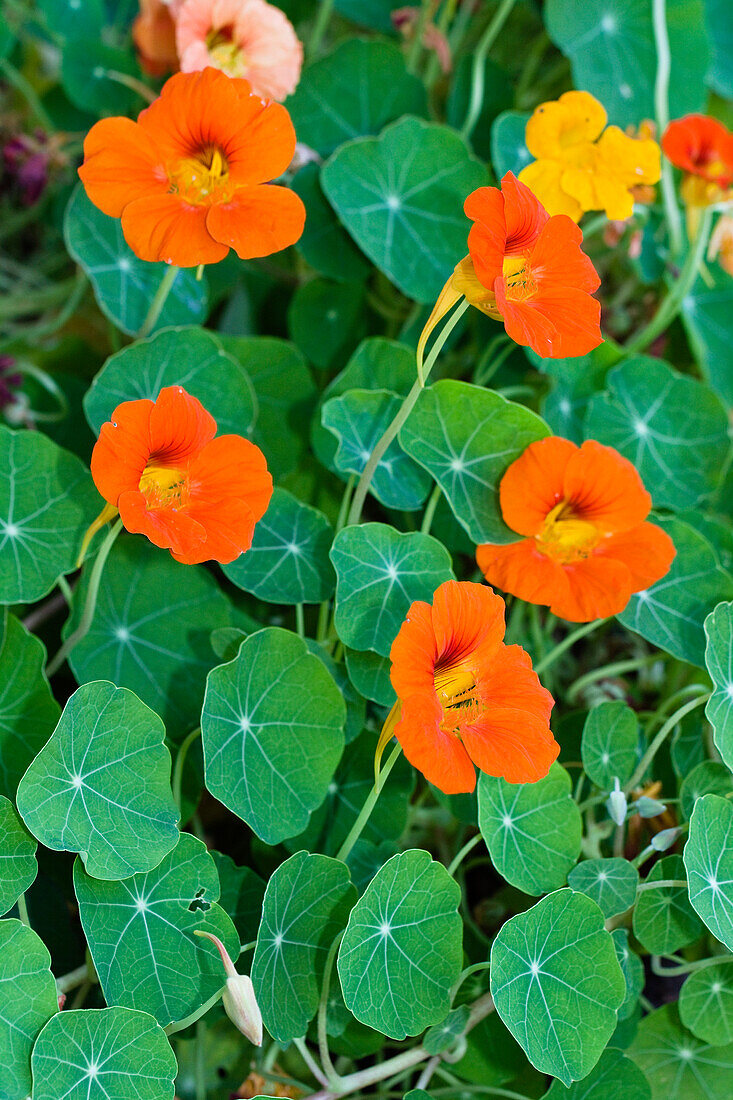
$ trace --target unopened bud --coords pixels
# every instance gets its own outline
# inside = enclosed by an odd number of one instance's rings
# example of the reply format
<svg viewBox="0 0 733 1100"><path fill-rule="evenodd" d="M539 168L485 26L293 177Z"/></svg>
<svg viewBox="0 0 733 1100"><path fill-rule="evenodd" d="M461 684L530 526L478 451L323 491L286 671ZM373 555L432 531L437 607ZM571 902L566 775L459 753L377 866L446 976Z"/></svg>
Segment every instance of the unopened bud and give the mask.
<svg viewBox="0 0 733 1100"><path fill-rule="evenodd" d="M651 847L655 850L660 852L665 851L672 846L680 834L680 829L675 827L663 830L656 834L651 840Z"/></svg>
<svg viewBox="0 0 733 1100"><path fill-rule="evenodd" d="M665 813L666 807L664 803L646 796L640 796L635 803L635 808L643 819L652 818Z"/></svg>
<svg viewBox="0 0 733 1100"><path fill-rule="evenodd" d="M617 826L622 826L626 818L627 806L627 800L625 794L620 788L619 780L615 777L614 784L614 790L610 793L606 803L606 808L610 817Z"/></svg>
<svg viewBox="0 0 733 1100"><path fill-rule="evenodd" d="M263 1029L261 1013L256 999L252 982L249 976L239 974L223 944L216 936L206 931L196 930L195 934L209 939L219 951L227 978L222 997L223 1006L230 1020L249 1041L258 1046L262 1046Z"/></svg>

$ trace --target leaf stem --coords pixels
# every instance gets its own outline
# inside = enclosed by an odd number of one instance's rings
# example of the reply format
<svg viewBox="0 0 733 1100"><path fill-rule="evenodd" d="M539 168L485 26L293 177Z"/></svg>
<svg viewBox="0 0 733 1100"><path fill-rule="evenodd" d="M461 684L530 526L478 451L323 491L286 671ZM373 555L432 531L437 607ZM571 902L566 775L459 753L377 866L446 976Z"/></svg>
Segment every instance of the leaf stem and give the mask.
<svg viewBox="0 0 733 1100"><path fill-rule="evenodd" d="M46 673L48 677L52 676L60 667L74 648L87 634L91 626L95 612L99 589L105 564L110 551L123 526L122 520L118 519L107 535L99 550L91 571L83 612L78 626L62 645L54 657L47 665Z"/></svg>
<svg viewBox="0 0 733 1100"><path fill-rule="evenodd" d="M605 618L585 623L570 633L541 659L534 667L534 671L538 674L545 670L578 641L609 621Z"/></svg>
<svg viewBox="0 0 733 1100"><path fill-rule="evenodd" d="M436 509L442 494L442 490L440 485L436 484L426 504L422 522L420 529L421 533L429 534L435 514Z"/></svg>
<svg viewBox="0 0 733 1100"><path fill-rule="evenodd" d="M457 853L451 862L448 867L448 874L452 877L464 859L483 839L481 833L479 832L468 840Z"/></svg>
<svg viewBox="0 0 733 1100"><path fill-rule="evenodd" d="M370 792L350 832L336 855L336 859L345 861L365 827L374 808L384 785L401 752L401 747L398 743L393 749Z"/></svg>
<svg viewBox="0 0 733 1100"><path fill-rule="evenodd" d="M172 776L172 790L174 799L180 814L182 809L182 785L184 764L190 747L201 735L201 728L198 727L189 733L182 743L177 753Z"/></svg>
<svg viewBox="0 0 733 1100"><path fill-rule="evenodd" d="M298 602L295 606L296 630L299 636L304 639L306 636L305 631L304 610L304 606L302 602Z"/></svg>
<svg viewBox="0 0 733 1100"><path fill-rule="evenodd" d="M201 1006L181 1021L171 1023L164 1028L165 1033L169 1036L185 1029L197 1022L220 1000L226 986L223 986Z"/></svg>
<svg viewBox="0 0 733 1100"><path fill-rule="evenodd" d="M424 387L424 382L428 377L441 350L450 333L468 308L469 302L465 300L457 306L437 338L424 366L422 379L418 378L392 421L376 444L363 470L356 488L345 525L352 525L359 521L365 500L374 474L382 458L411 413Z"/></svg>
<svg viewBox="0 0 733 1100"><path fill-rule="evenodd" d="M50 117L43 106L40 99L35 90L25 76L20 72L5 57L0 57L0 73L5 80L19 92L42 127L50 133L55 133L55 127Z"/></svg>
<svg viewBox="0 0 733 1100"><path fill-rule="evenodd" d="M653 881L649 881L641 883L637 886L637 893L647 890L653 889L676 888L688 888L688 880L664 879Z"/></svg>
<svg viewBox="0 0 733 1100"><path fill-rule="evenodd" d="M308 44L307 51L310 58L319 52L321 44L332 15L334 6L334 0L321 0L318 12Z"/></svg>
<svg viewBox="0 0 733 1100"><path fill-rule="evenodd" d="M480 114L483 101L485 74L484 67L490 49L502 28L514 5L515 0L502 0L492 19L481 37L473 56L473 61L471 83L471 91L468 110L460 135L467 141L470 137Z"/></svg>
<svg viewBox="0 0 733 1100"><path fill-rule="evenodd" d="M682 719L693 710L707 702L711 692L707 692L680 706L662 726L652 742L647 749L630 779L624 787L624 793L628 793L636 787L645 774L648 767L668 735Z"/></svg>
<svg viewBox="0 0 733 1100"><path fill-rule="evenodd" d="M17 905L20 921L29 928L32 927L29 916L25 894L21 893L17 900Z"/></svg>
<svg viewBox="0 0 733 1100"><path fill-rule="evenodd" d="M669 123L669 110L668 97L671 66L671 56L666 17L666 0L652 0L652 17L657 60L654 92L655 112L658 134L660 140ZM679 255L683 245L683 227L675 190L672 167L667 159L663 158L662 165L661 186L670 241L670 251L672 256Z"/></svg>
<svg viewBox="0 0 733 1100"><path fill-rule="evenodd" d="M319 1051L321 1062L330 1087L338 1082L339 1078L332 1061L328 1045L327 1024L327 1012L333 966L343 934L342 931L335 939L329 951L324 968L323 981L317 1016L317 1030Z"/></svg>
<svg viewBox="0 0 733 1100"><path fill-rule="evenodd" d="M150 304L146 317L136 335L136 339L141 339L148 336L153 330L159 319L167 299L181 269L171 264L167 268Z"/></svg>
<svg viewBox="0 0 733 1100"><path fill-rule="evenodd" d="M620 675L646 667L660 661L671 659L671 655L663 652L653 653L642 657L629 659L611 663L589 672L580 677L571 684L567 692L568 702L573 702L585 688L601 679Z"/></svg>
<svg viewBox="0 0 733 1100"><path fill-rule="evenodd" d="M308 1049L304 1039L300 1038L295 1038L294 1044L306 1065L312 1074L322 1086L330 1087L331 1083L324 1073L318 1065Z"/></svg>

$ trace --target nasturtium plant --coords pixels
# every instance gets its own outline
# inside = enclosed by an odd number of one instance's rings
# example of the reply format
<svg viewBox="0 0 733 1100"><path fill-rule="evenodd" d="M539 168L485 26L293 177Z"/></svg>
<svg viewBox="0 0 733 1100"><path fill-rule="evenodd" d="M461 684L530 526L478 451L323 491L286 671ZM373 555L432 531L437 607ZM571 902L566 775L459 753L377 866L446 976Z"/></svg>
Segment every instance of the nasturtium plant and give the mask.
<svg viewBox="0 0 733 1100"><path fill-rule="evenodd" d="M727 0L547 0L543 3L376 0L228 0L11 0L0 20L0 240L0 1100L271 1100L462 1100L473 1093L536 1100L724 1100L733 1076L733 17Z"/></svg>

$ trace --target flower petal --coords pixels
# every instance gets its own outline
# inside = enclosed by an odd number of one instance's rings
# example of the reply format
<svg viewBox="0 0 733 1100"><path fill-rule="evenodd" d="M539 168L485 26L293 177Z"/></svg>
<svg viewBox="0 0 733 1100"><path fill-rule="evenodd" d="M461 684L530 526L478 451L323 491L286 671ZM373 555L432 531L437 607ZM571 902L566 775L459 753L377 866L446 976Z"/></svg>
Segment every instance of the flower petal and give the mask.
<svg viewBox="0 0 733 1100"><path fill-rule="evenodd" d="M173 466L180 466L193 459L215 435L217 427L216 422L197 398L189 394L181 386L168 386L160 391L150 415L150 458L153 462Z"/></svg>
<svg viewBox="0 0 733 1100"><path fill-rule="evenodd" d="M487 581L491 584L528 602L549 606L553 601L566 599L568 595L568 580L564 568L536 550L534 539L526 539L506 546L486 545L477 547L477 562Z"/></svg>
<svg viewBox="0 0 733 1100"><path fill-rule="evenodd" d="M485 585L468 582L446 581L434 592L431 618L438 661L443 667L470 656L472 664L480 666L491 660L501 644L505 633L505 602Z"/></svg>
<svg viewBox="0 0 733 1100"><path fill-rule="evenodd" d="M521 170L519 180L528 186L534 193L550 215L566 215L576 222L580 220L583 213L583 208L576 198L565 190L563 183L563 175L566 170L564 162L546 159L540 159L531 163Z"/></svg>
<svg viewBox="0 0 733 1100"><path fill-rule="evenodd" d="M91 461L91 473L96 486L105 500L116 506L121 494L127 491L137 491L141 477L150 455L150 420L154 403L146 398L122 403L115 409L110 421L102 425L99 438L93 449Z"/></svg>
<svg viewBox="0 0 733 1100"><path fill-rule="evenodd" d="M212 206L207 214L206 224L208 231L215 240L233 248L242 260L270 255L294 244L301 236L305 221L305 208L299 196L287 188L268 185L239 188L231 202Z"/></svg>
<svg viewBox="0 0 733 1100"><path fill-rule="evenodd" d="M395 728L395 735L409 761L435 786L446 794L467 793L474 790L476 783L475 771L465 747L458 738L443 731L440 726L442 711L434 695L432 697L414 696L402 701L401 717Z"/></svg>
<svg viewBox="0 0 733 1100"><path fill-rule="evenodd" d="M187 547L183 552L173 552L174 558L186 564L197 564L212 560L225 564L233 561L250 548L256 523L255 515L247 502L232 497L211 502L200 500L186 509L188 517L205 531L205 542Z"/></svg>
<svg viewBox="0 0 733 1100"><path fill-rule="evenodd" d="M535 158L547 158L562 159L568 150L579 144L596 141L606 123L607 115L601 103L586 91L571 91L563 94L557 101L549 101L538 105L527 124L525 138L528 149Z"/></svg>
<svg viewBox="0 0 733 1100"><path fill-rule="evenodd" d="M122 228L126 241L138 257L147 261L162 261L180 267L190 267L218 262L226 256L228 247L212 237L206 226L207 207L190 205L175 194L165 194L138 199L126 206L122 216Z"/></svg>
<svg viewBox="0 0 733 1100"><path fill-rule="evenodd" d="M418 693L434 694L434 669L438 654L430 604L422 601L414 601L411 606L391 646L390 655L391 664L390 679L395 692L401 700Z"/></svg>
<svg viewBox="0 0 733 1100"><path fill-rule="evenodd" d="M504 521L512 530L527 536L540 534L548 513L563 499L565 471L571 458L578 450L577 445L560 437L551 436L530 444L518 459L510 465L503 477L500 486L500 504Z"/></svg>
<svg viewBox="0 0 733 1100"><path fill-rule="evenodd" d="M568 463L564 479L564 498L572 503L574 513L580 518L594 524L602 533L618 533L639 526L651 510L651 497L644 487L639 474L634 465L613 449L592 440L588 440L577 450Z"/></svg>
<svg viewBox="0 0 733 1100"><path fill-rule="evenodd" d="M492 708L475 725L462 727L461 736L470 757L480 770L490 775L502 777L509 783L533 783L544 777L559 754L560 748L546 723L523 710Z"/></svg>
<svg viewBox="0 0 733 1100"><path fill-rule="evenodd" d="M207 506L217 501L234 499L244 501L256 522L263 516L269 505L272 494L272 478L267 468L265 456L257 446L244 438L234 435L219 436L207 444L194 459L189 469L190 502L190 512L194 515L199 505Z"/></svg>
<svg viewBox="0 0 733 1100"><path fill-rule="evenodd" d="M120 516L126 529L131 532L144 534L155 546L171 550L182 561L206 541L206 533L203 527L183 511L172 508L149 510L144 495L138 491L130 491L122 494L118 502Z"/></svg>
<svg viewBox="0 0 733 1100"><path fill-rule="evenodd" d="M518 645L503 646L482 671L478 686L481 694L492 708L517 710L535 717L547 726L554 703L551 693L543 687L537 674L533 669L531 657Z"/></svg>
<svg viewBox="0 0 733 1100"><path fill-rule="evenodd" d="M676 552L672 539L659 527L648 522L643 522L638 526L619 534L615 534L602 541L596 549L595 556L603 556L621 561L630 570L633 593L648 588L666 575L670 568Z"/></svg>
<svg viewBox="0 0 733 1100"><path fill-rule="evenodd" d="M600 278L591 260L581 249L582 231L571 219L563 215L556 215L547 222L540 234L530 259L532 273L539 284L538 296L542 296L546 288L558 289L564 287L593 293L600 285Z"/></svg>
<svg viewBox="0 0 733 1100"><path fill-rule="evenodd" d="M565 573L568 582L566 591L555 596L550 604L550 609L553 614L572 622L586 622L618 614L625 608L633 591L633 584L630 570L623 562L598 554L592 554L588 558L561 567Z"/></svg>
<svg viewBox="0 0 733 1100"><path fill-rule="evenodd" d="M84 161L78 172L90 200L104 213L113 217L120 217L127 204L144 196L165 195L170 187L162 156L153 139L136 123L129 119L120 117L101 120L93 125L84 141Z"/></svg>

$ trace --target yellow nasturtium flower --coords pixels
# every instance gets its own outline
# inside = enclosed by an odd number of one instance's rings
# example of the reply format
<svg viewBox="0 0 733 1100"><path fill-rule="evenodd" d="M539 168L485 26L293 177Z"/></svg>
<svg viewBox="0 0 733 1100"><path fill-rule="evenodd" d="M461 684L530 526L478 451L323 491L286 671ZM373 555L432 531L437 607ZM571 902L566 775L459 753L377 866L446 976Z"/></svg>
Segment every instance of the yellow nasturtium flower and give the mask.
<svg viewBox="0 0 733 1100"><path fill-rule="evenodd" d="M519 179L529 187L551 215L566 214L577 222L585 211L604 210L610 220L624 220L632 216L634 200L633 188L658 183L661 173L661 153L658 143L647 137L632 138L616 126L606 127L607 115L602 105L588 92L572 91L562 95L559 100L544 103L537 107L527 124L525 139L529 151L537 159L522 170Z"/></svg>

